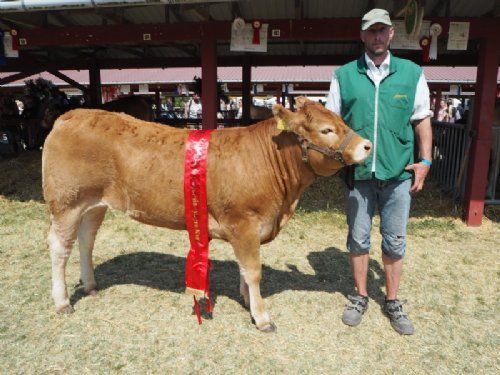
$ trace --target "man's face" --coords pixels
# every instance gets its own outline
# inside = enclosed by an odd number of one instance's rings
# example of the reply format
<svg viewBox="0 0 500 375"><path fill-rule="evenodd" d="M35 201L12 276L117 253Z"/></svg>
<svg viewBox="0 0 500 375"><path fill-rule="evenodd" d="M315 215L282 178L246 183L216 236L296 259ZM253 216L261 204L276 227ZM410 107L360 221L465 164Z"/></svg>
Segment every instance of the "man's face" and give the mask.
<svg viewBox="0 0 500 375"><path fill-rule="evenodd" d="M378 23L371 26L366 30L361 32L361 38L369 55L378 56L385 54L394 35L394 28L384 24Z"/></svg>

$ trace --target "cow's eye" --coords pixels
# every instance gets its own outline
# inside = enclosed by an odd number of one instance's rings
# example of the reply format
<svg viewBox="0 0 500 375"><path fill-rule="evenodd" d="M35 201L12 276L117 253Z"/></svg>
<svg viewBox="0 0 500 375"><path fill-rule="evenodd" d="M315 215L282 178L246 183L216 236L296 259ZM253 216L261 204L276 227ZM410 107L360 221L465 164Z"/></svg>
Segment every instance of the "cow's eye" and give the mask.
<svg viewBox="0 0 500 375"><path fill-rule="evenodd" d="M334 131L330 128L324 128L326 129L322 129L321 132L323 134L328 134Z"/></svg>

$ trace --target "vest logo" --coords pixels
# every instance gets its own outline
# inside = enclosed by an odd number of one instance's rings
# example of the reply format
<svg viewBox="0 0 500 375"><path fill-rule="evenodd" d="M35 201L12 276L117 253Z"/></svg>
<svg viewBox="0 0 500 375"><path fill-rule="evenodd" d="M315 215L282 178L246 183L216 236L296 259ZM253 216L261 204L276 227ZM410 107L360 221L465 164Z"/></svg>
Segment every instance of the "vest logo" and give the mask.
<svg viewBox="0 0 500 375"><path fill-rule="evenodd" d="M397 100L408 99L408 98L407 94L398 94L400 93L394 95L394 99Z"/></svg>

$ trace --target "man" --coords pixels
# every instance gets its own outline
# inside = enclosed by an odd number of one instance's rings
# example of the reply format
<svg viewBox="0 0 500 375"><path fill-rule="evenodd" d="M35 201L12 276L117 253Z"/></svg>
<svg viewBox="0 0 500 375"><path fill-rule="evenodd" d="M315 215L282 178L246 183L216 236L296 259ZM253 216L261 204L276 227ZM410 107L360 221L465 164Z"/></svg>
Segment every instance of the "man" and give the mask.
<svg viewBox="0 0 500 375"><path fill-rule="evenodd" d="M394 57L389 51L389 45L395 33L387 10L374 9L363 16L360 36L364 44L365 52L360 58L341 67L334 73L326 107L339 114L358 134L372 141L374 150L364 163L356 166L354 172L353 189L348 192L347 205L347 218L349 229L347 242L354 279L356 293L349 296L342 320L346 325L357 326L368 307L367 278L372 219L377 206L380 213L380 229L382 236L382 258L385 272L386 294L384 309L394 329L401 334L413 334L414 328L397 297L403 266L403 259L406 249L406 228L409 214L411 195L422 189L425 178L430 169L432 136L429 105L429 90L421 68L410 61ZM421 158L416 164L413 159L415 137Z"/></svg>

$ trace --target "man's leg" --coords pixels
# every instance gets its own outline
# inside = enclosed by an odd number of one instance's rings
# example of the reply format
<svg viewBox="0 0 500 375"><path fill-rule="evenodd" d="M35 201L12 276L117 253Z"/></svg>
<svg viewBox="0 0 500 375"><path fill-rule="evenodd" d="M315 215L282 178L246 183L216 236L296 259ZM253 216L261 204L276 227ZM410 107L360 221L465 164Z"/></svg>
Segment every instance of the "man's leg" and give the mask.
<svg viewBox="0 0 500 375"><path fill-rule="evenodd" d="M351 266L353 274L356 292L362 296L368 296L367 287L367 278L369 259L369 253L365 254L350 254Z"/></svg>
<svg viewBox="0 0 500 375"><path fill-rule="evenodd" d="M356 326L361 322L362 316L368 307L367 278L369 258L370 240L371 224L375 206L375 197L373 187L371 181L357 181L353 190L348 191L347 202L347 220L349 227L349 231L347 241L347 248L350 253L351 266L353 274L356 294L348 296L348 301L342 319L345 324L352 326Z"/></svg>
<svg viewBox="0 0 500 375"><path fill-rule="evenodd" d="M390 183L389 185L381 189L379 202L380 206L381 225L380 229L382 236L382 257L385 271L386 291L386 298L384 310L390 319L391 324L396 331L402 334L413 334L414 330L413 326L406 313L403 311L402 304L397 298L402 272L403 260L406 250L406 230L410 208L411 198L409 191L411 184L411 179L406 181Z"/></svg>
<svg viewBox="0 0 500 375"><path fill-rule="evenodd" d="M384 265L385 274L386 290L386 300L393 300L397 299L397 295L400 283L401 276L402 272L403 263L403 259L394 259L387 256L383 253L382 257Z"/></svg>

